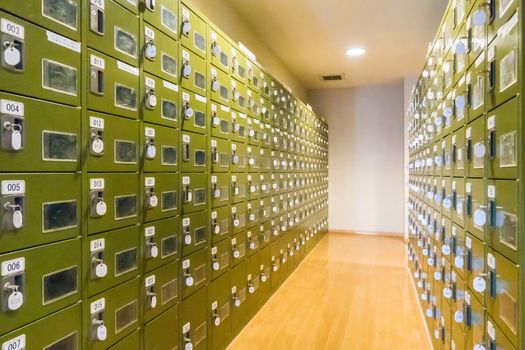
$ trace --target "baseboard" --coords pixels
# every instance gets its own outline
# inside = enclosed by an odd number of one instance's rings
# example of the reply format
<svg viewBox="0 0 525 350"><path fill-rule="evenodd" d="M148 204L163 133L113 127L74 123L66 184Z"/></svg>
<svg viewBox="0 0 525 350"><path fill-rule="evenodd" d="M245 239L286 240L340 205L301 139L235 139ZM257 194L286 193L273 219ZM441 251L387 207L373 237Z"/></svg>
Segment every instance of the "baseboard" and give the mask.
<svg viewBox="0 0 525 350"><path fill-rule="evenodd" d="M362 231L343 229L335 229L329 228L329 232L332 233L342 233L347 234L362 235L377 236L381 236L395 238L402 239L403 241L405 240L404 235L402 232L372 232Z"/></svg>

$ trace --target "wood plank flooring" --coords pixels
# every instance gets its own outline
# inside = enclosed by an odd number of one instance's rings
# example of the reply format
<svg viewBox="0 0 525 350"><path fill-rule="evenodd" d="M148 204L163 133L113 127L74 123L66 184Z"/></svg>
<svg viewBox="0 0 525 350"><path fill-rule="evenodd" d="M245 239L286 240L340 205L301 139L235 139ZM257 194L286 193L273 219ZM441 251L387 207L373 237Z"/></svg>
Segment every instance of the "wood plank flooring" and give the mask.
<svg viewBox="0 0 525 350"><path fill-rule="evenodd" d="M296 350L319 349L334 350L366 350L370 349L407 350L424 350L431 349L424 329L415 294L405 262L404 242L398 238L331 233L326 235L318 245L231 344L227 350Z"/></svg>

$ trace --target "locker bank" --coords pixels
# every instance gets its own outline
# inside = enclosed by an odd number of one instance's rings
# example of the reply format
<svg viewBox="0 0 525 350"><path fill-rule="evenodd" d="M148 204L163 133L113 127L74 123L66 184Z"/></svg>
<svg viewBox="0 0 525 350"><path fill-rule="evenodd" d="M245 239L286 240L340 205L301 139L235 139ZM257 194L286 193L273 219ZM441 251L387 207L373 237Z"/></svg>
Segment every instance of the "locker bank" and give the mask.
<svg viewBox="0 0 525 350"><path fill-rule="evenodd" d="M134 0L3 0L0 4L0 350L345 349L525 350L524 255L522 248L525 195L521 179L523 175L522 20L522 0L348 1Z"/></svg>

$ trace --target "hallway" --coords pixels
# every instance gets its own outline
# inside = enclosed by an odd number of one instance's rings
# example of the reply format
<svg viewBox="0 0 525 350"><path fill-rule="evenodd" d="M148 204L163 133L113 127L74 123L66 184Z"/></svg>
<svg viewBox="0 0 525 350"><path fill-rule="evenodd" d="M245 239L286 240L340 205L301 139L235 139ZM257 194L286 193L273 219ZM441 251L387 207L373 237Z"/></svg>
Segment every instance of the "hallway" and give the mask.
<svg viewBox="0 0 525 350"><path fill-rule="evenodd" d="M430 349L427 339L408 271L405 267L406 256L404 242L399 238L331 233L326 236L231 344L229 350L254 349L298 349L328 349L332 350L343 349L367 350L372 349L412 349L423 350Z"/></svg>

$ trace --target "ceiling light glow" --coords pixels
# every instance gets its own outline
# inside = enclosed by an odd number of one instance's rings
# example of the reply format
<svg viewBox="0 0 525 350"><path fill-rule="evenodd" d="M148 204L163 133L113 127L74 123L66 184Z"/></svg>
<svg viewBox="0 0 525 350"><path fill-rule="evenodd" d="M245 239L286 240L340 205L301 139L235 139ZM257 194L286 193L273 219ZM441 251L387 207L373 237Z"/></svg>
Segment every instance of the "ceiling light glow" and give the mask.
<svg viewBox="0 0 525 350"><path fill-rule="evenodd" d="M351 48L346 51L346 55L351 56L360 56L364 54L366 52L365 49L361 48Z"/></svg>

